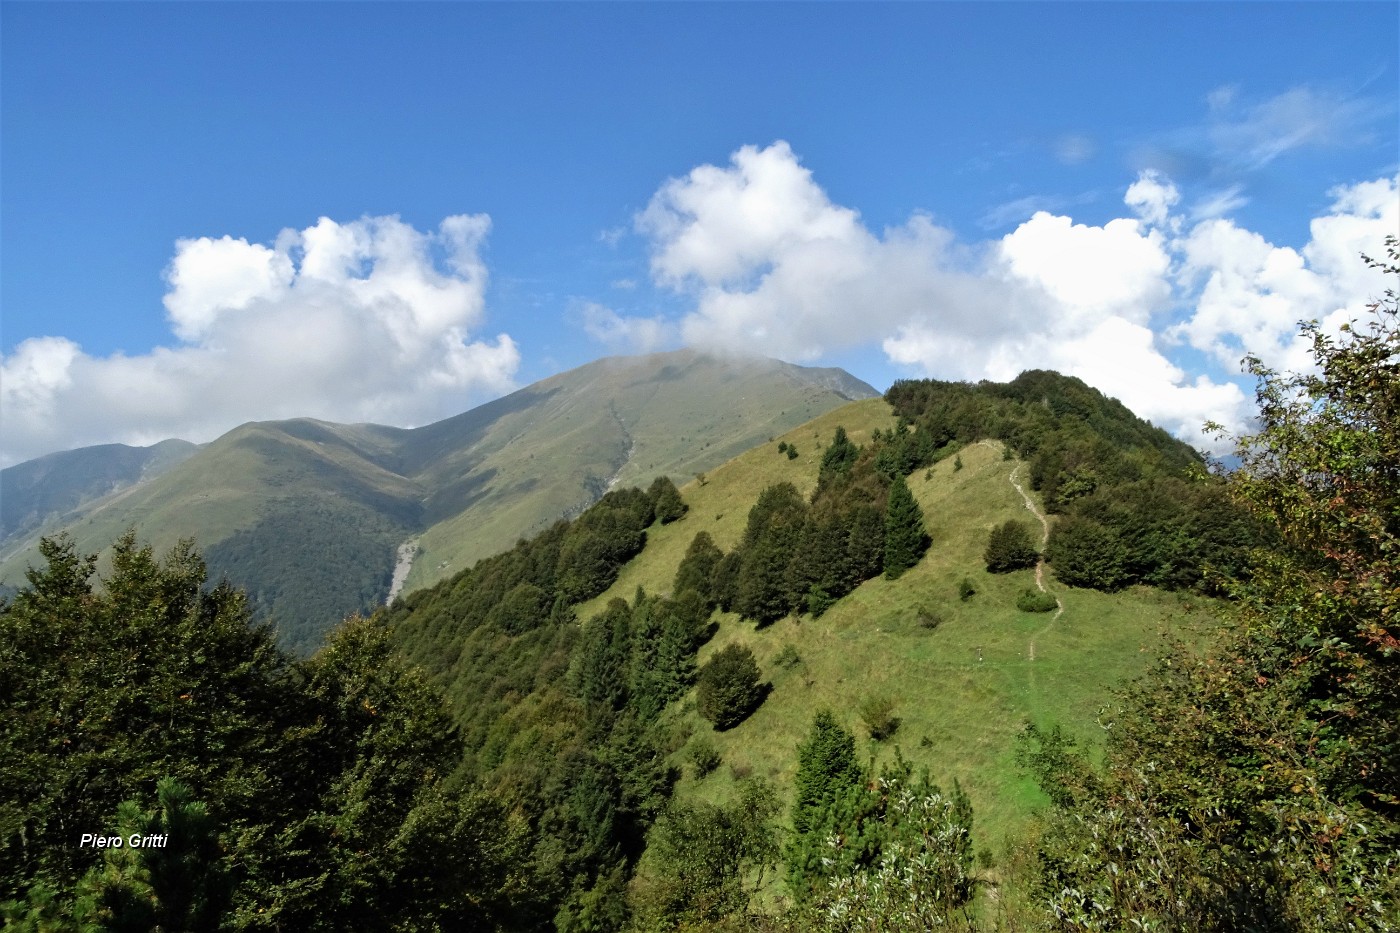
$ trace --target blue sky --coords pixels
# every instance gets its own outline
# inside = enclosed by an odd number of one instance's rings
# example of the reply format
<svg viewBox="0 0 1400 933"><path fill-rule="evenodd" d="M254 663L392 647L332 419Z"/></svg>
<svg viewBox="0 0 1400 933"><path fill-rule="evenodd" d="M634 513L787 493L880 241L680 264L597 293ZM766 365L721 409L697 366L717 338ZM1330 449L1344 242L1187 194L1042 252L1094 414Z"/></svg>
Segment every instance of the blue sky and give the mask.
<svg viewBox="0 0 1400 933"><path fill-rule="evenodd" d="M1252 390L1236 374L1244 348L1284 366L1304 362L1289 334L1299 317L1344 321L1385 287L1354 256L1399 227L1400 14L1394 4L128 4L0 3L0 464L89 443L207 440L243 421L300 415L415 425L605 354L692 345L844 367L880 388L904 376L1004 379L1035 366L1069 370L1189 439L1206 416L1243 426Z"/></svg>

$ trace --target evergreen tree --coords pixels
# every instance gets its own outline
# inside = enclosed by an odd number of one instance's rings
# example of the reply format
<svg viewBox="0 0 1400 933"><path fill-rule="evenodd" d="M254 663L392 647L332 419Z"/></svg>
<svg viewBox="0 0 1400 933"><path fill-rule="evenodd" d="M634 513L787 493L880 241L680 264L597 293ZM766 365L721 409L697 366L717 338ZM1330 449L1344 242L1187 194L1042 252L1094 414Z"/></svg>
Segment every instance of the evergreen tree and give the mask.
<svg viewBox="0 0 1400 933"><path fill-rule="evenodd" d="M897 578L918 561L929 545L930 540L925 530L922 512L908 488L903 476L896 474L891 482L885 515L884 573L890 579Z"/></svg>
<svg viewBox="0 0 1400 933"><path fill-rule="evenodd" d="M655 519L664 525L682 518L688 510L688 505L684 503L674 483L669 477L661 476L653 481L647 492Z"/></svg>
<svg viewBox="0 0 1400 933"><path fill-rule="evenodd" d="M725 730L739 724L762 702L766 691L760 680L760 671L752 652L744 646L732 644L718 652L700 669L697 685L697 707L700 714L711 722L717 730Z"/></svg>
<svg viewBox="0 0 1400 933"><path fill-rule="evenodd" d="M699 594L712 606L716 603L714 579L718 566L724 555L707 532L701 531L694 537L677 569L672 589L673 594L678 595L689 589Z"/></svg>
<svg viewBox="0 0 1400 933"><path fill-rule="evenodd" d="M740 613L763 624L772 623L799 606L806 593L792 593L789 566L794 558L807 514L807 505L791 483L782 483L765 489L750 512L742 544L743 559L738 578L735 606Z"/></svg>
<svg viewBox="0 0 1400 933"><path fill-rule="evenodd" d="M828 474L844 475L849 472L859 456L859 449L849 439L843 426L837 426L831 445L824 452L821 462L819 475L824 476Z"/></svg>
<svg viewBox="0 0 1400 933"><path fill-rule="evenodd" d="M577 692L591 716L601 716L610 723L612 714L622 709L628 697L628 683L631 658L631 609L623 599L613 599L604 613L584 626L582 643L577 654L575 677Z"/></svg>
<svg viewBox="0 0 1400 933"><path fill-rule="evenodd" d="M830 710L821 710L816 713L808 738L798 747L798 768L794 783L794 799L792 811L793 834L786 856L789 872L789 884L795 893L805 893L818 873L825 843L824 832L833 822L833 813L839 802L847 799L863 787L865 774L855 757L854 736L839 725Z"/></svg>
<svg viewBox="0 0 1400 933"><path fill-rule="evenodd" d="M995 574L1034 566L1039 561L1039 554L1033 542L1030 532L1024 522L1010 520L991 531L984 555L987 570Z"/></svg>

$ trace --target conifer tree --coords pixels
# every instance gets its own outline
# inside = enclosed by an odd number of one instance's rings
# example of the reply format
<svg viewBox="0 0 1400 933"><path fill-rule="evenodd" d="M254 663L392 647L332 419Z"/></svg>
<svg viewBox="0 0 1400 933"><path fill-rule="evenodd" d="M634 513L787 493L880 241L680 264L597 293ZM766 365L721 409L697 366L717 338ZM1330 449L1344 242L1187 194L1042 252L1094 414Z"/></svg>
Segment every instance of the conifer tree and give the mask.
<svg viewBox="0 0 1400 933"><path fill-rule="evenodd" d="M697 691L697 707L700 714L713 723L716 729L723 730L735 726L750 714L762 701L765 691L759 681L760 671L753 654L747 647L731 644L714 655L700 670Z"/></svg>
<svg viewBox="0 0 1400 933"><path fill-rule="evenodd" d="M824 452L820 467L820 474L824 476L829 473L843 475L849 472L859 456L859 448L851 442L843 426L838 426L835 432L832 443Z"/></svg>
<svg viewBox="0 0 1400 933"><path fill-rule="evenodd" d="M922 512L908 488L903 476L896 474L891 483L885 517L884 572L889 579L896 579L920 559L930 543L924 524Z"/></svg>
<svg viewBox="0 0 1400 933"><path fill-rule="evenodd" d="M677 570L672 589L673 595L678 595L690 589L701 595L711 607L717 602L713 583L716 570L724 555L707 531L701 531L693 539Z"/></svg>

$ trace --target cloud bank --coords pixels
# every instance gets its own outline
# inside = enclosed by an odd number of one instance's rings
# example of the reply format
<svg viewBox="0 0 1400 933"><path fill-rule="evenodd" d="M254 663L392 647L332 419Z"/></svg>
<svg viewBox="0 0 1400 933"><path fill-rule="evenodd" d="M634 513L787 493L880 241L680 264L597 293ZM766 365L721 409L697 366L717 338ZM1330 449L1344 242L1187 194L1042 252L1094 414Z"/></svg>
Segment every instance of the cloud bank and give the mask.
<svg viewBox="0 0 1400 933"><path fill-rule="evenodd" d="M4 424L3 462L7 464L53 450L115 441L145 445L171 436L205 442L242 421L305 416L334 420L416 424L453 414L511 387L520 359L515 343L504 332L492 340L472 339L484 320L487 272L479 252L491 225L486 215L458 215L445 218L436 231L423 233L395 217L369 217L342 224L324 217L306 230L283 230L271 245L226 237L179 240L165 275L168 287L164 300L174 342L141 355L90 356L67 337L41 337L25 340L0 362L0 418Z"/></svg>
<svg viewBox="0 0 1400 933"><path fill-rule="evenodd" d="M688 300L691 310L671 320L628 318L597 305L591 309L593 328L611 344L656 345L664 336L693 345L807 361L863 345L881 345L888 359L916 374L945 379L1009 379L1026 369L1051 368L1077 376L1186 440L1208 447L1199 429L1207 419L1242 430L1253 405L1235 374L1246 348L1274 365L1298 368L1308 362L1294 339L1299 319L1318 318L1331 328L1365 315L1366 304L1386 288L1380 274L1361 266L1359 252L1378 252L1384 236L1400 228L1400 192L1393 177L1335 189L1328 215L1312 220L1310 242L1299 251L1275 245L1219 215L1243 203L1238 190L1214 193L1203 204L1187 206L1169 177L1145 170L1124 191L1125 215L1094 226L1042 209L1001 239L967 245L922 213L880 232L866 228L856 210L833 203L786 143L742 147L725 166L703 165L662 185L634 223L649 245L654 284ZM1257 110L1238 126L1266 125L1270 112ZM1172 360L1184 356L1204 361L1191 372Z"/></svg>

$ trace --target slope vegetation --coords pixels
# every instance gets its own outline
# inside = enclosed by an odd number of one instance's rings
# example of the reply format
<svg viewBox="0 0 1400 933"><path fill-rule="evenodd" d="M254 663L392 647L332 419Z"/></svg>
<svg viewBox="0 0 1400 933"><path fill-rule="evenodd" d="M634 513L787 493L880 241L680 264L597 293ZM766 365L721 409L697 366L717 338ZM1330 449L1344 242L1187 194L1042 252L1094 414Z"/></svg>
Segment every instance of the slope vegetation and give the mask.
<svg viewBox="0 0 1400 933"><path fill-rule="evenodd" d="M102 552L130 526L159 549L191 536L203 550L214 578L225 576L248 591L258 616L274 620L284 645L307 651L344 615L382 603L389 593L399 552L412 559L405 591L434 582L584 509L611 488L664 474L682 479L711 468L768 437L875 390L839 370L811 369L763 359L722 359L681 351L641 357L605 359L538 383L455 417L416 429L334 424L306 419L243 425L148 482L124 487L19 537L0 565L0 582L18 584L37 557L38 534L66 530L82 552ZM37 475L28 463L5 474ZM83 451L61 456L75 462Z"/></svg>

